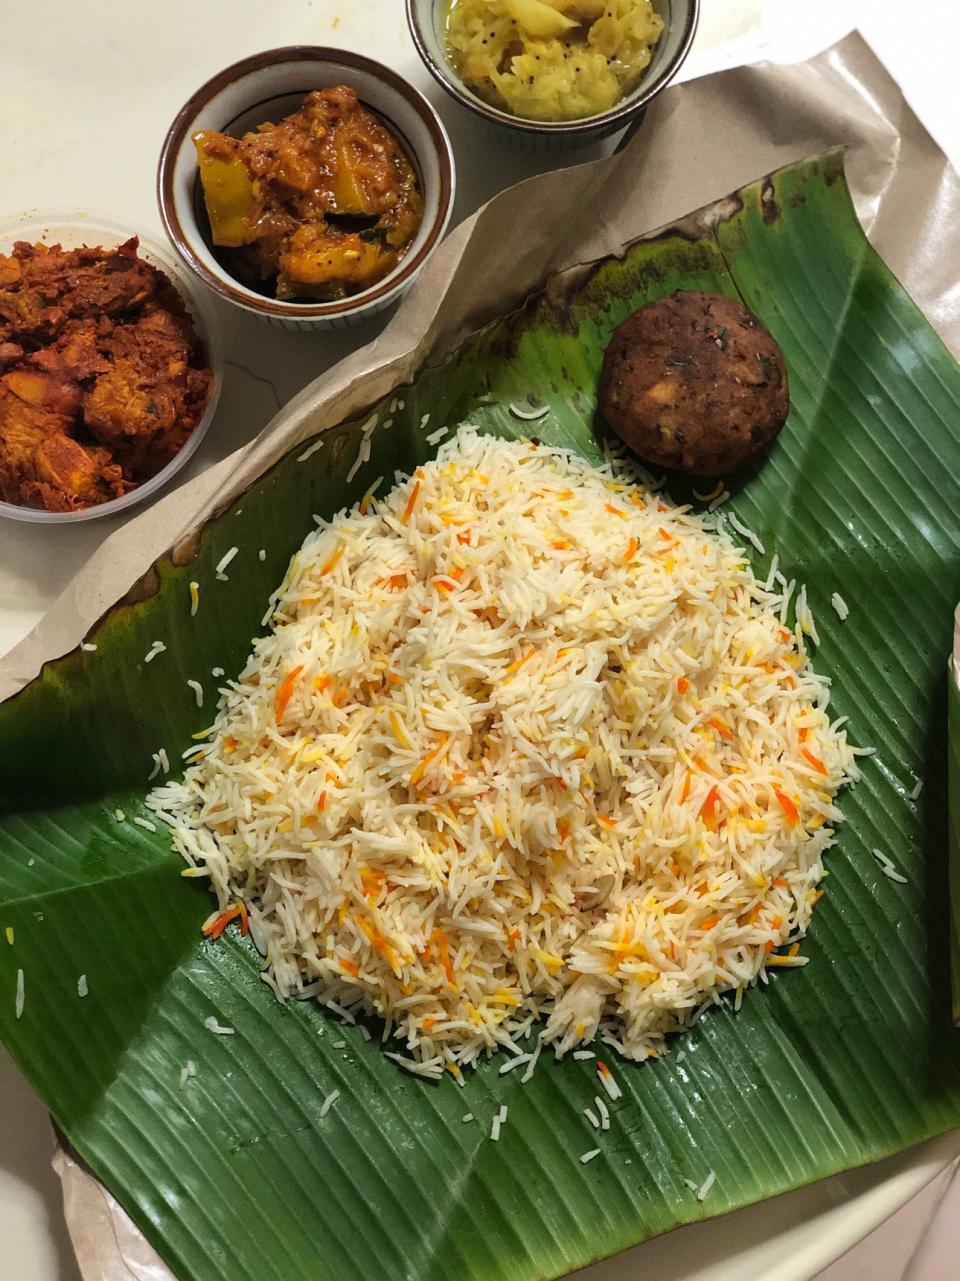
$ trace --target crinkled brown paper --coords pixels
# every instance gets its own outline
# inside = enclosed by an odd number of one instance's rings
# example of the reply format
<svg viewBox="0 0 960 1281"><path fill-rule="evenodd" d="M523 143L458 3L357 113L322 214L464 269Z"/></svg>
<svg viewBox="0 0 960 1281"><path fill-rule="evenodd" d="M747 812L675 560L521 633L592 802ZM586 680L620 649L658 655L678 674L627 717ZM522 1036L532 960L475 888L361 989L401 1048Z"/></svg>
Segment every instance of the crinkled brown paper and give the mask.
<svg viewBox="0 0 960 1281"><path fill-rule="evenodd" d="M621 251L624 245L790 162L837 144L848 144L847 173L860 218L873 244L955 353L960 354L960 289L955 274L960 255L960 182L891 79L860 37L854 35L807 63L790 67L762 65L728 71L670 89L651 106L643 126L628 147L615 157L531 179L501 194L451 234L400 311L378 340L345 360L294 399L256 440L156 504L107 540L31 634L0 664L0 698L12 694L35 676L43 662L73 650L93 623L129 590L156 558L181 541L301 441L344 419L411 378L422 364L439 360L490 318L514 306L554 272ZM63 1182L67 1218L85 1281L173 1281L171 1275L114 1200L62 1149L54 1162Z"/></svg>

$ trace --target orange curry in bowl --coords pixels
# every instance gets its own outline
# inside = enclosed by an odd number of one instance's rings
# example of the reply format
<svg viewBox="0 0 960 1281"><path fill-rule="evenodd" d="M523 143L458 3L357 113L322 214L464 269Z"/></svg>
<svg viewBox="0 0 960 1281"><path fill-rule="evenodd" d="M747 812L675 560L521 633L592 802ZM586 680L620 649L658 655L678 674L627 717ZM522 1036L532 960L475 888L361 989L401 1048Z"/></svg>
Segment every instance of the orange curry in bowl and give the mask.
<svg viewBox="0 0 960 1281"><path fill-rule="evenodd" d="M206 129L193 135L213 244L222 251L221 262L241 283L282 300L333 301L370 288L392 272L413 244L422 222L423 209L417 174L399 138L371 111L361 105L353 88L339 86L309 93L298 110L277 124L266 123L239 138Z"/></svg>
<svg viewBox="0 0 960 1281"><path fill-rule="evenodd" d="M122 496L164 468L180 450L203 416L213 383L207 353L177 292L164 273L139 257L135 236L116 248L87 247L65 250L61 246L16 242L10 255L0 254L0 497L10 503L60 512L82 510Z"/></svg>

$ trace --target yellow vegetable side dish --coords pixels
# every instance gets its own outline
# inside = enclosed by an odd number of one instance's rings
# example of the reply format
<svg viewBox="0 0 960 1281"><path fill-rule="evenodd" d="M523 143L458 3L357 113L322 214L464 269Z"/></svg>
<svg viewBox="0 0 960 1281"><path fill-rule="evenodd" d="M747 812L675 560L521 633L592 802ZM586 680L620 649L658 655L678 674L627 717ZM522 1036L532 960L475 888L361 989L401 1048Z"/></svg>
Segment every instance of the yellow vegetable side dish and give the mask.
<svg viewBox="0 0 960 1281"><path fill-rule="evenodd" d="M224 264L240 281L284 300L332 300L357 293L379 282L397 266L415 239L422 220L422 202L415 171L401 143L373 113L360 105L353 88L339 86L308 94L299 110L277 124L266 124L238 139L215 131L200 131L193 136L214 245L222 247Z"/></svg>
<svg viewBox="0 0 960 1281"><path fill-rule="evenodd" d="M521 117L542 121L574 120L595 115L611 108L624 93L632 89L651 58L651 53L662 32L663 22L648 0L449 0L447 23L448 55L465 84L493 105Z"/></svg>

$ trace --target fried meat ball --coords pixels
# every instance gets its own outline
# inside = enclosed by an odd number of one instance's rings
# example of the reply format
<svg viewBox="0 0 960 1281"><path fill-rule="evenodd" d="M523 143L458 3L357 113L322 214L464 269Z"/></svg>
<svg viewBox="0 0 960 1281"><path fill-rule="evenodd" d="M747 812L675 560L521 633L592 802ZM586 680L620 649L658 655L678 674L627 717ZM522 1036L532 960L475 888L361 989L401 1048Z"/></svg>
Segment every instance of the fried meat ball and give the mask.
<svg viewBox="0 0 960 1281"><path fill-rule="evenodd" d="M606 350L599 388L599 409L610 426L644 461L702 476L722 476L741 469L756 458L780 432L789 411L787 372L783 355L776 341L741 302L722 295L682 290L637 310L617 327Z"/></svg>

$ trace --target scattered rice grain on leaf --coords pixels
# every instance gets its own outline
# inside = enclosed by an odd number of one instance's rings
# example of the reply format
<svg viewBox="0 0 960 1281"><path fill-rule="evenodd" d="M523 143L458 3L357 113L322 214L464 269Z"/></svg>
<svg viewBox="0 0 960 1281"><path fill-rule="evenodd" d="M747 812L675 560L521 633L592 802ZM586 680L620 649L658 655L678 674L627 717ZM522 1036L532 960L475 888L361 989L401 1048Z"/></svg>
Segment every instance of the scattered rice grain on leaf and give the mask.
<svg viewBox="0 0 960 1281"><path fill-rule="evenodd" d="M239 548L235 546L227 551L215 567L215 574L217 579L221 581L229 581L225 571L239 552Z"/></svg>
<svg viewBox="0 0 960 1281"><path fill-rule="evenodd" d="M235 1035L235 1029L228 1026L220 1025L215 1016L209 1016L204 1021L204 1026L213 1033L220 1036Z"/></svg>

